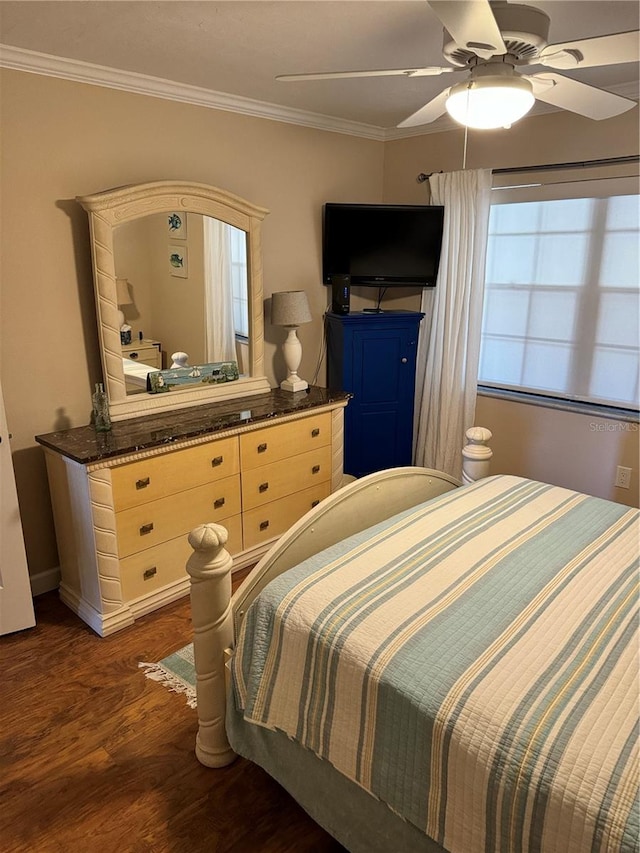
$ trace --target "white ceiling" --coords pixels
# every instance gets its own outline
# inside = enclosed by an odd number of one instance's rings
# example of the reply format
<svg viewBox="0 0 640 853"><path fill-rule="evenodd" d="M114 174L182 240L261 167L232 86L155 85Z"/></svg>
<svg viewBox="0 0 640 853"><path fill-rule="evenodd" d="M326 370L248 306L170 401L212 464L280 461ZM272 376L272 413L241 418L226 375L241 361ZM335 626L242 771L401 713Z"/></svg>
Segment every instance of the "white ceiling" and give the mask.
<svg viewBox="0 0 640 853"><path fill-rule="evenodd" d="M9 46L149 76L292 109L383 128L392 128L452 83L448 77L392 77L286 83L274 80L276 74L446 64L442 58L442 26L424 0L249 0L217 2L154 0L50 0L0 0L0 43ZM555 42L638 29L640 4L633 0L531 0L551 17L550 42ZM639 71L636 63L566 73L584 82L637 98Z"/></svg>

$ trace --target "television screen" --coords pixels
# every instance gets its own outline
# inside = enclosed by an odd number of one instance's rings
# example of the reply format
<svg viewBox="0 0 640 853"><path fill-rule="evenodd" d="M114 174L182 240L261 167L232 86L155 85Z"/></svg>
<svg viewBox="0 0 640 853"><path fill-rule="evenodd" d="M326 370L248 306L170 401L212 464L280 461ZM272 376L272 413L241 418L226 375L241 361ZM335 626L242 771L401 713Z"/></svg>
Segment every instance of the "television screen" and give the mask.
<svg viewBox="0 0 640 853"><path fill-rule="evenodd" d="M324 207L323 236L323 282L329 286L333 275L351 275L351 285L384 286L411 286L432 287L436 285L442 239L444 207L421 205L368 205L327 203Z"/></svg>

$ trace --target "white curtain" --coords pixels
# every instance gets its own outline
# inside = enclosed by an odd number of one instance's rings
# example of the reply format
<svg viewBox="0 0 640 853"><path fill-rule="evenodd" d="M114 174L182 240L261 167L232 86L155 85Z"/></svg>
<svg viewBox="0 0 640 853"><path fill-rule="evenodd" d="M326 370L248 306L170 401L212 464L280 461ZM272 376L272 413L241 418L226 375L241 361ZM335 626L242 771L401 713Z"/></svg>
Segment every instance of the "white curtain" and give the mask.
<svg viewBox="0 0 640 853"><path fill-rule="evenodd" d="M231 274L229 227L224 222L204 216L204 249L205 311L206 322L205 335L205 358L207 362L235 361L236 357L233 306L233 292Z"/></svg>
<svg viewBox="0 0 640 853"><path fill-rule="evenodd" d="M417 355L415 426L415 464L444 471L459 478L462 470L462 451L465 430L474 425L483 300L486 248L490 202L491 170L470 170L436 174L430 176L431 203L445 206L443 245L436 289L423 291L422 309L425 314Z"/></svg>

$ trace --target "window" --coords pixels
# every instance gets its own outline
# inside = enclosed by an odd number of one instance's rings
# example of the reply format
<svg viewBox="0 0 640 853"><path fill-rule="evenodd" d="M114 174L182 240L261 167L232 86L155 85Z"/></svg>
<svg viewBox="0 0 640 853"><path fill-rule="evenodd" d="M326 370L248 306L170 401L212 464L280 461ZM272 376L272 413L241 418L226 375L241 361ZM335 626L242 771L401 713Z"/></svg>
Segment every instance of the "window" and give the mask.
<svg viewBox="0 0 640 853"><path fill-rule="evenodd" d="M229 225L228 230L229 236L230 262L233 298L233 306L234 326L236 335L249 339L248 319L248 298L247 275L246 232Z"/></svg>
<svg viewBox="0 0 640 853"><path fill-rule="evenodd" d="M490 216L479 384L630 409L639 408L640 266L639 258L640 210L638 194L624 194L499 202L492 205Z"/></svg>

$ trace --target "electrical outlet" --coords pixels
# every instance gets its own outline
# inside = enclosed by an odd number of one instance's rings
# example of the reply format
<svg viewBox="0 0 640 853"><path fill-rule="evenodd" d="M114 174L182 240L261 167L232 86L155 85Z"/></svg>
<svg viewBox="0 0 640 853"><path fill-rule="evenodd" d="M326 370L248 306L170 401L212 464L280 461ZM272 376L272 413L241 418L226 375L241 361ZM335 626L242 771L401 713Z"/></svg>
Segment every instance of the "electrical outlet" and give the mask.
<svg viewBox="0 0 640 853"><path fill-rule="evenodd" d="M631 475L632 469L628 467L617 466L616 473L615 486L620 488L629 489L630 485Z"/></svg>

